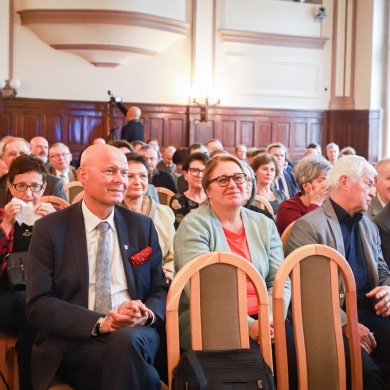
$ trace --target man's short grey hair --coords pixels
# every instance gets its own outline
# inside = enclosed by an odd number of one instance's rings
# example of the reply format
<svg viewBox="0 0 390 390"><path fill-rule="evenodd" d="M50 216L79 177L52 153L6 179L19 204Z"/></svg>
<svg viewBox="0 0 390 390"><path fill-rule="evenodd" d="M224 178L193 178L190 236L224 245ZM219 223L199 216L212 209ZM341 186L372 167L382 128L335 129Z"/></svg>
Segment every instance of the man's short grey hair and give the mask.
<svg viewBox="0 0 390 390"><path fill-rule="evenodd" d="M339 151L340 150L338 145L336 143L332 142L326 145L326 150L327 150L332 147L333 147L337 150Z"/></svg>
<svg viewBox="0 0 390 390"><path fill-rule="evenodd" d="M158 155L158 153L156 149L152 145L146 144L145 145L141 145L143 146L139 149L140 152L145 151L151 150L156 152L156 155Z"/></svg>
<svg viewBox="0 0 390 390"><path fill-rule="evenodd" d="M323 157L318 155L308 155L300 160L294 167L293 171L295 175L295 179L296 183L303 192L303 184L310 183L315 179L319 177L323 174L328 173L332 168L332 164L327 160Z"/></svg>
<svg viewBox="0 0 390 390"><path fill-rule="evenodd" d="M336 161L331 170L330 175L328 181L328 188L330 192L338 189L339 184L339 179L343 176L347 176L350 180L354 182L363 176L377 176L377 173L373 166L364 158L356 155L346 156Z"/></svg>

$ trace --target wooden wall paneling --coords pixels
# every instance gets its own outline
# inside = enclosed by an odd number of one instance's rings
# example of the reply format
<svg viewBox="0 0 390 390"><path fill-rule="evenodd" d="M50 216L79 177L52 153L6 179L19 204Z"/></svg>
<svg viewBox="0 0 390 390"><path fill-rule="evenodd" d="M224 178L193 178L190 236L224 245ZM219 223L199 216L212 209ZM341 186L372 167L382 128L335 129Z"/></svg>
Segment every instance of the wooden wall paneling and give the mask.
<svg viewBox="0 0 390 390"><path fill-rule="evenodd" d="M283 121L277 120L275 120L274 125L272 136L272 142L279 142L283 144L288 148L290 148L291 144L290 136L291 124L291 123L287 121L283 118Z"/></svg>
<svg viewBox="0 0 390 390"><path fill-rule="evenodd" d="M201 143L205 144L209 139L214 138L214 123L213 121L205 122L201 122L198 120L194 122L194 130L190 137L191 141L189 144L195 143Z"/></svg>
<svg viewBox="0 0 390 390"><path fill-rule="evenodd" d="M222 120L220 128L221 130L217 136L217 133L215 138L219 139L224 147L224 149L230 152L233 152L236 144L237 134L237 124L235 120Z"/></svg>
<svg viewBox="0 0 390 390"><path fill-rule="evenodd" d="M271 121L270 118L261 118L261 119L258 124L258 142L253 145L254 146L260 148L266 148L267 145L273 142L272 138L272 134L273 126Z"/></svg>
<svg viewBox="0 0 390 390"><path fill-rule="evenodd" d="M150 138L156 138L161 146L163 142L164 126L164 120L163 118L159 118L151 117L149 121L149 128L148 135L145 134L145 141Z"/></svg>
<svg viewBox="0 0 390 390"><path fill-rule="evenodd" d="M5 113L1 115L0 116L0 137L3 137L7 135L11 135L12 133L12 114L10 113Z"/></svg>
<svg viewBox="0 0 390 390"><path fill-rule="evenodd" d="M43 122L42 126L45 131L44 137L48 140L49 144L63 140L63 116L59 113L43 113L42 118Z"/></svg>
<svg viewBox="0 0 390 390"><path fill-rule="evenodd" d="M176 118L174 119L168 119L168 130L165 135L166 135L166 140L165 138L164 146L174 145L177 148L186 145L185 139L186 127L186 123L185 119Z"/></svg>
<svg viewBox="0 0 390 390"><path fill-rule="evenodd" d="M250 146L255 144L255 140L254 136L255 132L255 121L253 120L248 120L246 117L245 120L241 121L241 125L240 127L241 131L238 131L239 138L237 144L243 144L247 146L249 145Z"/></svg>
<svg viewBox="0 0 390 390"><path fill-rule="evenodd" d="M41 121L40 114L35 112L28 112L30 113L25 113L17 116L17 136L22 137L29 141L32 138L37 135L42 135Z"/></svg>

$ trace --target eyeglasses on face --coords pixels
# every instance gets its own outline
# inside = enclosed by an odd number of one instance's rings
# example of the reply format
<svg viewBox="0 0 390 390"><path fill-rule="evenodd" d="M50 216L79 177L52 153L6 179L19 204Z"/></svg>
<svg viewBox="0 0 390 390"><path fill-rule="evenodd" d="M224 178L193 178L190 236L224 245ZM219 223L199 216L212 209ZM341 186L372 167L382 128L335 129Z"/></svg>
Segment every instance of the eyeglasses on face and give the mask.
<svg viewBox="0 0 390 390"><path fill-rule="evenodd" d="M204 174L205 169L193 168L189 168L188 171L191 175L196 177L200 175L200 173Z"/></svg>
<svg viewBox="0 0 390 390"><path fill-rule="evenodd" d="M22 152L11 152L9 153L4 155L5 157L9 157L14 158L18 157L22 155L28 155L28 153Z"/></svg>
<svg viewBox="0 0 390 390"><path fill-rule="evenodd" d="M227 187L229 184L231 179L237 184L243 184L246 180L247 175L243 173L237 173L235 174L230 176L222 175L215 178L210 181L209 184L215 182L221 187Z"/></svg>
<svg viewBox="0 0 390 390"><path fill-rule="evenodd" d="M28 185L24 183L15 183L17 184L12 184L16 191L20 192L24 192L28 189L26 188L30 188L31 192L39 192L43 189L44 185L42 184L37 183L33 183L30 185Z"/></svg>

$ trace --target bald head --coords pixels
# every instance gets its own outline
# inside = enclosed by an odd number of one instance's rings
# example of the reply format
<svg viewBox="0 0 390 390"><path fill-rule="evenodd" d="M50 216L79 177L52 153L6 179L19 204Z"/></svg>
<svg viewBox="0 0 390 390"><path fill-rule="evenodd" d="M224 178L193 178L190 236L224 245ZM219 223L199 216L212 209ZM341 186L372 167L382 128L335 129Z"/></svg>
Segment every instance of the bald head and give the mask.
<svg viewBox="0 0 390 390"><path fill-rule="evenodd" d="M138 107L134 106L132 107L130 107L127 112L126 117L128 121L135 120L139 120L139 119L141 115L141 111Z"/></svg>
<svg viewBox="0 0 390 390"><path fill-rule="evenodd" d="M107 144L95 144L86 148L83 152L81 156L80 166L85 166L94 165L101 160L107 157L119 157L117 158L123 157L123 161L127 163L126 157L124 155L122 151L117 148Z"/></svg>
<svg viewBox="0 0 390 390"><path fill-rule="evenodd" d="M45 163L47 162L48 158L48 154L49 146L48 142L44 137L38 136L37 137L33 137L30 141L30 146L32 155L35 157L39 158Z"/></svg>

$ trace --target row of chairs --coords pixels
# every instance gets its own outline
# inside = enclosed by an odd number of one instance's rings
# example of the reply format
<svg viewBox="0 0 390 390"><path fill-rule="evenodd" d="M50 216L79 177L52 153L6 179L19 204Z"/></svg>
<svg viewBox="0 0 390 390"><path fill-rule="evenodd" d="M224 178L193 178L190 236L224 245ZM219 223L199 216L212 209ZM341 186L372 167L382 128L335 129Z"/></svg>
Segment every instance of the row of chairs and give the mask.
<svg viewBox="0 0 390 390"><path fill-rule="evenodd" d="M292 315L297 355L299 390L346 389L346 370L339 301L339 274L343 279L345 290L351 363L352 390L362 389L362 367L357 315L356 288L353 274L346 260L335 250L326 246L313 244L297 249L286 258L279 269L275 278L273 289L273 318L275 337L275 355L278 389L288 389L288 367L284 320L284 308L283 295L286 282L290 276L292 287ZM168 357L168 366L169 388L172 389L173 369L177 366L180 356L178 318L179 299L185 285L190 282L191 339L193 350L222 350L249 347L246 314L246 276L250 279L255 287L258 300L260 339L260 350L268 364L272 368L272 358L268 312L268 293L264 282L254 267L247 261L239 256L229 253L213 252L199 256L184 266L176 275L168 291L166 324Z"/></svg>

